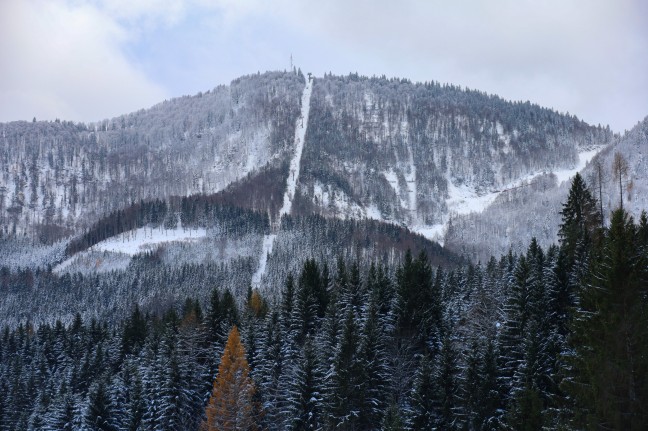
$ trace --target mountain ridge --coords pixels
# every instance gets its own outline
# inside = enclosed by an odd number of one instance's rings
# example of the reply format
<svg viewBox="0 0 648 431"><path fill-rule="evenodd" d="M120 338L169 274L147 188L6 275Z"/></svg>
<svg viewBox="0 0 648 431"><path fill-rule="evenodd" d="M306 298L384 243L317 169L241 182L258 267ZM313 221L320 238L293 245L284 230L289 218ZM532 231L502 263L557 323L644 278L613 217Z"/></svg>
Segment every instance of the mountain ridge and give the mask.
<svg viewBox="0 0 648 431"><path fill-rule="evenodd" d="M450 221L452 190L466 190L476 197L495 191L530 174L574 165L580 151L610 145L618 138L607 128L591 126L578 119L528 102L512 102L478 91L433 82L413 83L405 79L368 78L353 74L346 76L327 75L315 79L302 161L302 174L296 186L294 212L302 217L314 212L328 217L373 218L426 233L436 226L437 240L446 239L439 234ZM270 219L278 219L278 201L261 196L260 189L269 190L268 181L284 184L283 176L293 144L293 137L305 79L301 72L272 72L244 76L207 92L164 101L155 106L88 126L70 123L1 123L3 156L0 160L0 217L4 236L29 236L39 241L52 242L89 228L103 215L138 201L236 189L249 201L245 206L268 212ZM278 169L264 180L259 175Z"/></svg>

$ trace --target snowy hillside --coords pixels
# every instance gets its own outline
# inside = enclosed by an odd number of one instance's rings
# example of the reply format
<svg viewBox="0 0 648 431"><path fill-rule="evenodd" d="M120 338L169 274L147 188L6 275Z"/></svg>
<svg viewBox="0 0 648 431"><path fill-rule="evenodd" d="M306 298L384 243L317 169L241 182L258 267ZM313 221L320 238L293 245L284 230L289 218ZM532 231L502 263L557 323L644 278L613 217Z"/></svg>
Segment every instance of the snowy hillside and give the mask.
<svg viewBox="0 0 648 431"><path fill-rule="evenodd" d="M327 216L345 218L372 218L403 225L432 239L442 242L451 219L483 210L493 203L502 192L526 184L543 175L553 173L559 182L565 181L614 138L609 129L590 126L574 117L564 115L527 103L513 103L482 93L436 83L414 84L404 80L391 80L351 75L347 77L326 76L315 81L308 132L305 145L299 207L302 213L316 212Z"/></svg>
<svg viewBox="0 0 648 431"><path fill-rule="evenodd" d="M534 236L543 247L555 243L560 221L560 212L571 184L569 180L577 169L581 173L595 197L603 202L603 219L608 222L611 211L619 207L620 199L618 179L614 174L613 163L615 154L621 155L627 162L628 170L621 180L624 193L624 208L637 220L643 210L648 209L648 158L648 117L613 144L603 148L592 157L592 152L582 153L580 163L572 170L563 170L538 176L528 182L528 186L499 193L493 203L481 212L451 217L450 226L444 237L445 245L450 249L476 260L486 261L491 255L506 253L510 248L519 253Z"/></svg>
<svg viewBox="0 0 648 431"><path fill-rule="evenodd" d="M566 181L601 149L613 142L614 137L608 128L593 127L575 118L528 103L511 102L476 91L435 83L412 83L406 80L327 75L307 82L302 74L276 72L243 77L206 93L166 101L150 109L87 126L62 122L0 124L2 153L0 157L0 234L11 237L26 236L33 241L49 244L91 228L101 217L135 202L193 195L215 196L220 190L223 204L248 208L267 215L272 227L259 242L259 256L267 256L273 249L273 239L283 214L306 216L313 214L342 219L373 219L406 227L462 253L467 240L456 238L457 227L463 225L462 237L474 242L478 235L464 225L476 215L517 201L511 197L537 193L532 184ZM535 199L516 216L535 236L552 238L555 222L524 223L526 209L534 208L529 217L548 218ZM507 233L515 229L515 224L483 251L502 252L512 245ZM254 283L259 283L264 273L263 257L259 258ZM501 227L489 232L502 234Z"/></svg>
<svg viewBox="0 0 648 431"><path fill-rule="evenodd" d="M516 181L502 186L499 190L480 194L474 189L465 185L458 187L449 181L448 197L446 201L448 213L443 222L432 226L413 226L414 230L431 239L443 244L451 221L459 217L474 214L479 214L483 212L496 201L499 196L515 190L529 187L538 178L549 175L555 178L557 186L568 183L576 173L582 171L595 155L603 149L599 147L594 149L578 152L578 162L573 167L535 173L531 173Z"/></svg>
<svg viewBox="0 0 648 431"><path fill-rule="evenodd" d="M163 102L151 108L94 124L87 125L64 122L19 122L0 124L0 224L3 235L26 235L50 242L91 225L107 213L143 199L163 198L201 193L214 193L279 159L291 149L304 81L303 76L295 73L273 72L243 77L204 93Z"/></svg>

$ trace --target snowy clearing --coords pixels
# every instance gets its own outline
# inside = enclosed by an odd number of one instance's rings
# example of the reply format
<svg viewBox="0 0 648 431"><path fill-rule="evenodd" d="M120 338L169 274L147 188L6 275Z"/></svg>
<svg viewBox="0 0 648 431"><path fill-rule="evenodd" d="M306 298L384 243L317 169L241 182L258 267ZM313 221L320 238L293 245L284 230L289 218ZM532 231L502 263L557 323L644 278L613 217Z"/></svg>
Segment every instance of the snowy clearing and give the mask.
<svg viewBox="0 0 648 431"><path fill-rule="evenodd" d="M300 167L309 115L310 107L310 100L312 92L312 80L309 78L306 83L301 100L301 112L296 125L294 143L295 151L290 162L289 173L287 181L287 186L284 194L282 207L279 213L280 217L291 213L293 200L299 179ZM275 233L264 236L263 245L258 267L252 278L251 284L257 288L260 286L263 275L265 274L268 256L272 251L277 234ZM276 226L272 231L276 231Z"/></svg>
<svg viewBox="0 0 648 431"><path fill-rule="evenodd" d="M431 240L436 241L443 245L449 221L452 216L458 216L482 212L493 203L500 193L513 188L519 187L548 172L544 171L531 173L509 184L502 186L501 190L497 190L492 192L480 195L471 187L465 185L457 186L448 177L448 199L446 199L446 204L448 208L448 215L442 223L431 225L417 225L411 226L412 230L422 235ZM566 181L570 180L575 174L583 169L602 148L601 146L593 149L578 153L579 160L577 165L572 168L562 169L552 171L557 178L557 184L559 185Z"/></svg>
<svg viewBox="0 0 648 431"><path fill-rule="evenodd" d="M382 173L383 175L394 191L397 197L400 197L400 193L397 174L394 171L392 167L389 171L386 171ZM404 200L400 200L400 203L403 208L405 204Z"/></svg>
<svg viewBox="0 0 648 431"><path fill-rule="evenodd" d="M417 224L418 219L417 202L417 193L416 170L413 153L409 139L407 140L408 160L408 170L405 174L408 196L408 207L410 218L410 224ZM403 129L407 131L407 128Z"/></svg>
<svg viewBox="0 0 648 431"><path fill-rule="evenodd" d="M557 170L553 171L557 178L559 185L566 181L570 180L576 173L582 171L598 152L601 151L602 147L598 147L591 150L585 151L578 154L579 158L579 162L574 168Z"/></svg>
<svg viewBox="0 0 648 431"><path fill-rule="evenodd" d="M132 256L139 253L157 248L160 244L179 241L195 241L206 237L206 229L189 229L181 228L172 229L148 228L144 227L115 236L101 242L90 248L94 251L106 251L118 253L123 253Z"/></svg>
<svg viewBox="0 0 648 431"><path fill-rule="evenodd" d="M274 242L276 238L277 234L272 234L268 235L264 235L263 242L262 252L259 261L259 265L256 271L252 277L252 286L259 288L262 278L265 273L267 262L268 256L272 253Z"/></svg>
<svg viewBox="0 0 648 431"><path fill-rule="evenodd" d="M197 241L206 237L206 229L188 229L180 227L175 229L153 228L144 227L123 233L100 242L89 248L88 251L81 253L102 252L108 252L126 255L131 257L142 252L154 250L162 244L174 242L184 242ZM53 268L55 272L62 272L74 262L80 256L75 255Z"/></svg>
<svg viewBox="0 0 648 431"><path fill-rule="evenodd" d="M280 211L280 216L291 213L293 199L295 194L299 176L301 160L304 144L310 108L310 99L312 91L312 81L308 80L304 89L301 102L301 114L297 122L295 134L295 151L290 163L289 173L286 190L284 196L283 205Z"/></svg>

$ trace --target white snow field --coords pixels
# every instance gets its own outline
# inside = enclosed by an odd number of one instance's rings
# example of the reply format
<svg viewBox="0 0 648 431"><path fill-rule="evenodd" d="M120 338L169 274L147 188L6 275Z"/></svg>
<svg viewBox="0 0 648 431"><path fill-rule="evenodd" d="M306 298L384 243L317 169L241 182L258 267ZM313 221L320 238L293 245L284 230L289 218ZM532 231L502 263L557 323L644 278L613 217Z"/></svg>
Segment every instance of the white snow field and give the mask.
<svg viewBox="0 0 648 431"><path fill-rule="evenodd" d="M412 230L422 235L443 245L446 231L451 217L454 216L483 212L486 208L492 204L500 193L527 184L537 177L549 172L534 172L516 181L503 186L501 190L497 190L489 193L479 195L474 189L466 185L458 186L454 185L449 177L448 180L448 197L445 202L448 208L448 215L445 220L441 223L433 225L415 225L411 227ZM571 179L576 173L581 171L603 147L596 148L584 151L578 153L579 159L577 164L570 168L551 171L557 178L558 185Z"/></svg>
<svg viewBox="0 0 648 431"><path fill-rule="evenodd" d="M408 156L408 171L405 175L408 195L408 207L410 218L410 224L415 225L418 223L417 198L416 166L415 165L411 145L408 138L407 144Z"/></svg>
<svg viewBox="0 0 648 431"><path fill-rule="evenodd" d="M84 254L95 252L110 252L118 254L126 255L130 257L142 252L155 250L162 244L174 242L188 242L201 240L206 237L206 229L187 229L180 226L174 229L154 228L145 227L129 231L104 240L91 247L86 251L71 257L55 267L54 272L64 272L70 265Z"/></svg>
<svg viewBox="0 0 648 431"><path fill-rule="evenodd" d="M297 185L300 171L300 167L310 107L310 99L312 91L312 82L310 79L305 86L301 101L301 114L297 121L295 135L295 151L291 160L290 164L286 190L284 194L283 205L280 211L280 216L291 213L293 200Z"/></svg>
<svg viewBox="0 0 648 431"><path fill-rule="evenodd" d="M264 236L263 240L263 244L262 251L259 261L259 265L256 271L252 277L252 284L255 288L259 286L262 278L265 273L266 269L267 259L270 253L272 253L274 242L276 238L276 234L270 234Z"/></svg>
<svg viewBox="0 0 648 431"><path fill-rule="evenodd" d="M313 80L308 78L302 95L301 104L301 112L296 124L294 143L294 153L290 163L287 184L283 199L283 204L279 212L279 216L287 215L291 213L293 201L298 183L301 161L309 115L312 90ZM278 226L272 226L272 233L264 236L263 245L258 267L252 278L252 286L258 288L265 273L268 256L272 251Z"/></svg>

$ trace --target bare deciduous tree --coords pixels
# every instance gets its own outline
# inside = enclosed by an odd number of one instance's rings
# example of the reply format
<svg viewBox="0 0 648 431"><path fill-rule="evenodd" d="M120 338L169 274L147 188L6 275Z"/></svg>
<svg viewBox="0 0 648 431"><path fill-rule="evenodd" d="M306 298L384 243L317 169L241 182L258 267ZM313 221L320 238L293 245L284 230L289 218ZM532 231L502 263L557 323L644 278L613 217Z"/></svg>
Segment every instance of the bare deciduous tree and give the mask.
<svg viewBox="0 0 648 431"><path fill-rule="evenodd" d="M628 172L628 164L625 158L621 154L617 152L614 157L612 165L612 168L615 180L617 180L619 185L620 197L620 208L623 209L623 181L627 178Z"/></svg>

